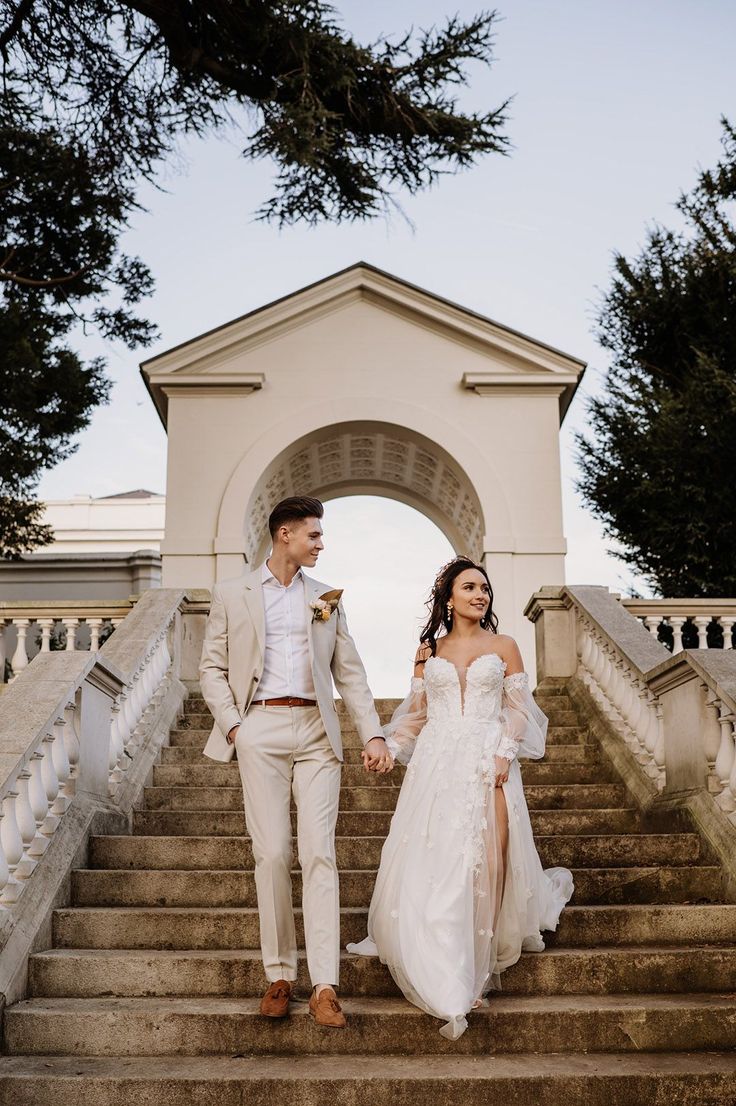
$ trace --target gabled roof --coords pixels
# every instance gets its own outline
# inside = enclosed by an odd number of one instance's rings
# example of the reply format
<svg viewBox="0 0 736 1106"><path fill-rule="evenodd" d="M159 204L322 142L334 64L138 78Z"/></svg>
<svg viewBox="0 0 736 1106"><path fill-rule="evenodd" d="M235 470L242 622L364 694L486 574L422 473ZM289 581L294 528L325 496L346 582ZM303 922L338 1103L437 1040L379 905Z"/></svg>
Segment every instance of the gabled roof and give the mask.
<svg viewBox="0 0 736 1106"><path fill-rule="evenodd" d="M493 374L493 386L509 384L511 377L522 375L530 383L540 384L545 379L561 385L561 416L569 404L585 368L585 362L505 325L362 261L240 316L141 363L140 371L165 426L168 402L164 389L167 382L182 387L205 383L212 387L238 384L256 389L263 383L258 373L217 372L218 363L230 359L235 350L259 344L318 315L361 297L376 304L414 316L418 321L442 330L455 338L511 357L521 367L511 373ZM462 381L466 387L478 390L491 385L484 374L472 374L475 379ZM206 378L201 377L206 363Z"/></svg>
<svg viewBox="0 0 736 1106"><path fill-rule="evenodd" d="M94 497L98 500L123 499L145 499L157 497L161 494L145 489L135 489L130 491L112 494L106 496Z"/></svg>

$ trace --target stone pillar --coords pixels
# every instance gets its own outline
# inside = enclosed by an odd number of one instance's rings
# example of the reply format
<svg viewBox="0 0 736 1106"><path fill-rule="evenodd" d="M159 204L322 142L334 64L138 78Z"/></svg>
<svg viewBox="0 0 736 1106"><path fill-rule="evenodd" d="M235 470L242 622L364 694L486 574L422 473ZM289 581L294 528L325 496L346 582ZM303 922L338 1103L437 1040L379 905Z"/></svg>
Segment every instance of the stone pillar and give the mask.
<svg viewBox="0 0 736 1106"><path fill-rule="evenodd" d="M524 611L525 616L534 624L536 649L537 680L541 681L546 677L570 677L576 673L577 660L574 617L571 604L560 587L543 587L531 597Z"/></svg>

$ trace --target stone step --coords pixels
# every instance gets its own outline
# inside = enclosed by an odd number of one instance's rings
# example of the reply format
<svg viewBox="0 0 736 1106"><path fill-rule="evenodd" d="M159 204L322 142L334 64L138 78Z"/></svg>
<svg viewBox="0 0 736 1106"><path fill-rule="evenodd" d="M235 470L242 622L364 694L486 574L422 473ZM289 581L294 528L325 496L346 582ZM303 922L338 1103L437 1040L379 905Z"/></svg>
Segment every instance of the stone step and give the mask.
<svg viewBox="0 0 736 1106"><path fill-rule="evenodd" d="M259 997L266 988L260 950L130 950L52 949L33 955L29 962L29 996L92 998L102 996L139 997L188 996ZM636 947L599 950L577 949L547 949L544 954L526 953L502 975L502 994L536 995L646 993L728 992L736 990L736 948L704 947ZM377 957L365 958L342 953L340 969L340 993L345 996L400 997L400 993L389 972ZM310 991L305 953L299 952L297 992L305 997Z"/></svg>
<svg viewBox="0 0 736 1106"><path fill-rule="evenodd" d="M732 997L711 993L680 995L493 996L488 1006L471 1013L467 1032L457 1041L448 1042L437 1033L440 1023L400 998L344 998L347 1028L338 1033L326 1033L308 1014L307 1003L293 1003L290 1018L276 1020L265 1030L257 998L36 998L20 1002L4 1011L4 1042L7 1053L127 1056L233 1054L268 1055L361 1054L369 1040L375 1054L423 1055L449 1053L456 1056L522 1052L532 1040L537 1052L593 1051L597 1052L725 1050L733 1046L736 1013Z"/></svg>
<svg viewBox="0 0 736 1106"><path fill-rule="evenodd" d="M185 837L92 835L89 840L89 866L95 868L131 868L200 870L249 868L253 866L252 846L249 837ZM591 867L620 867L662 864L676 866L697 863L700 855L700 838L694 834L677 834L615 835L541 835L536 838L536 847L544 866ZM384 837L336 837L337 868L378 869Z"/></svg>
<svg viewBox="0 0 736 1106"><path fill-rule="evenodd" d="M56 909L53 914L53 946L67 948L122 949L253 949L259 947L258 915L256 909L236 908L112 907L108 908L73 907ZM590 948L629 945L733 945L736 932L736 905L627 905L617 906L570 906L563 911L557 932L545 934L545 942L556 947ZM343 907L341 911L341 945L363 939L366 933L367 909ZM298 944L304 944L301 910L295 911Z"/></svg>
<svg viewBox="0 0 736 1106"><path fill-rule="evenodd" d="M106 1106L202 1106L208 1102L223 1106L313 1106L394 1106L398 1103L443 1106L486 1106L498 1100L516 1106L537 1106L541 1102L571 1106L647 1106L675 1103L679 1106L727 1106L736 1101L736 1052L691 1052L629 1053L539 1055L535 1053L465 1057L432 1055L419 1057L356 1055L347 1060L341 1055L301 1056L297 1065L291 1057L232 1056L91 1058L47 1056L19 1056L0 1058L0 1076L8 1091L6 1102L15 1106L48 1106L62 1095L67 1101Z"/></svg>
<svg viewBox="0 0 736 1106"><path fill-rule="evenodd" d="M576 744L564 745L560 744L547 747L544 759L545 763L588 764L598 763L600 759L599 749L591 744ZM161 763L165 765L201 765L203 756L200 746L177 745L162 748L161 753ZM344 748L344 764L349 765L361 764L361 749L357 746ZM529 763L525 760L521 760L522 765Z"/></svg>
<svg viewBox="0 0 736 1106"><path fill-rule="evenodd" d="M161 809L161 803L154 803L155 809L133 811L133 833L137 835L190 836L242 836L246 834L245 816L242 810L242 795L238 789L241 801L239 810L215 810ZM638 814L634 809L575 810L530 811L534 834L564 834L635 833L641 831L641 822ZM389 810L341 811L338 816L336 831L338 835L387 836L393 812ZM297 814L292 810L292 830L296 832Z"/></svg>
<svg viewBox="0 0 736 1106"><path fill-rule="evenodd" d="M245 870L214 870L108 869L78 869L72 872L72 903L77 906L197 906L255 907L257 903L254 872ZM722 876L719 867L660 867L626 868L572 868L575 892L572 902L577 904L630 903L720 902L723 897ZM350 868L340 872L340 901L343 906L368 907L376 878L376 872ZM302 900L301 872L297 870L292 875L295 902Z"/></svg>
<svg viewBox="0 0 736 1106"><path fill-rule="evenodd" d="M153 786L236 786L240 780L237 763L224 764L203 759L199 764L173 765L164 764L155 766L153 770ZM603 763L572 765L529 761L522 766L522 778L525 785L591 783L611 782L613 778L612 770ZM342 768L342 785L348 787L358 786L380 788L399 789L404 778L405 768L397 765L391 773L379 774L366 771L361 764L349 764Z"/></svg>
<svg viewBox="0 0 736 1106"><path fill-rule="evenodd" d="M528 809L568 810L589 809L622 809L627 803L626 790L621 784L608 783L604 784L525 785L524 791ZM158 786L146 788L144 795L145 806L150 810L222 810L239 811L243 809L243 797L239 777L233 786ZM399 787L343 786L340 792L340 810L374 810L393 811L399 792Z"/></svg>
<svg viewBox="0 0 736 1106"><path fill-rule="evenodd" d="M204 728L193 728L189 726L177 726L170 731L170 743L171 747L192 746L203 749L212 728L212 723L210 719L210 724ZM549 726L547 734L547 747L559 744L585 744L590 743L590 736L585 728L577 724L568 726ZM342 741L344 749L353 748L359 751L362 745L357 732L353 726L346 724L341 727Z"/></svg>

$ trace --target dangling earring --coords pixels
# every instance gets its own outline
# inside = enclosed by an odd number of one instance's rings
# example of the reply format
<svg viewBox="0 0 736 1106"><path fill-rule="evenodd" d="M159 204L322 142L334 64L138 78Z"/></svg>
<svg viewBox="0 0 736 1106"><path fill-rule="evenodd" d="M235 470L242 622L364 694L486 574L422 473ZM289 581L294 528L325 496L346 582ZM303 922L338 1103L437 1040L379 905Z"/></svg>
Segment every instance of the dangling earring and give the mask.
<svg viewBox="0 0 736 1106"><path fill-rule="evenodd" d="M450 620L452 619L453 605L451 602L448 602L446 610L447 612L447 619Z"/></svg>

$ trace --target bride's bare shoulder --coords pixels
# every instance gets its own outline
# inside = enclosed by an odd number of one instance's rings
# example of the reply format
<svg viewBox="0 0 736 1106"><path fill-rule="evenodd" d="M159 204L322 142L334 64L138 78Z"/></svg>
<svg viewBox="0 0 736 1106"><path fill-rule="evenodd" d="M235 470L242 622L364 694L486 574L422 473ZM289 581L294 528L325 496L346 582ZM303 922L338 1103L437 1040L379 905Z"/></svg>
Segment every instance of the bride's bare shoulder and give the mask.
<svg viewBox="0 0 736 1106"><path fill-rule="evenodd" d="M507 664L507 672L515 672L523 670L523 663L520 651L517 643L515 639L509 635L501 634L493 634L495 650Z"/></svg>

